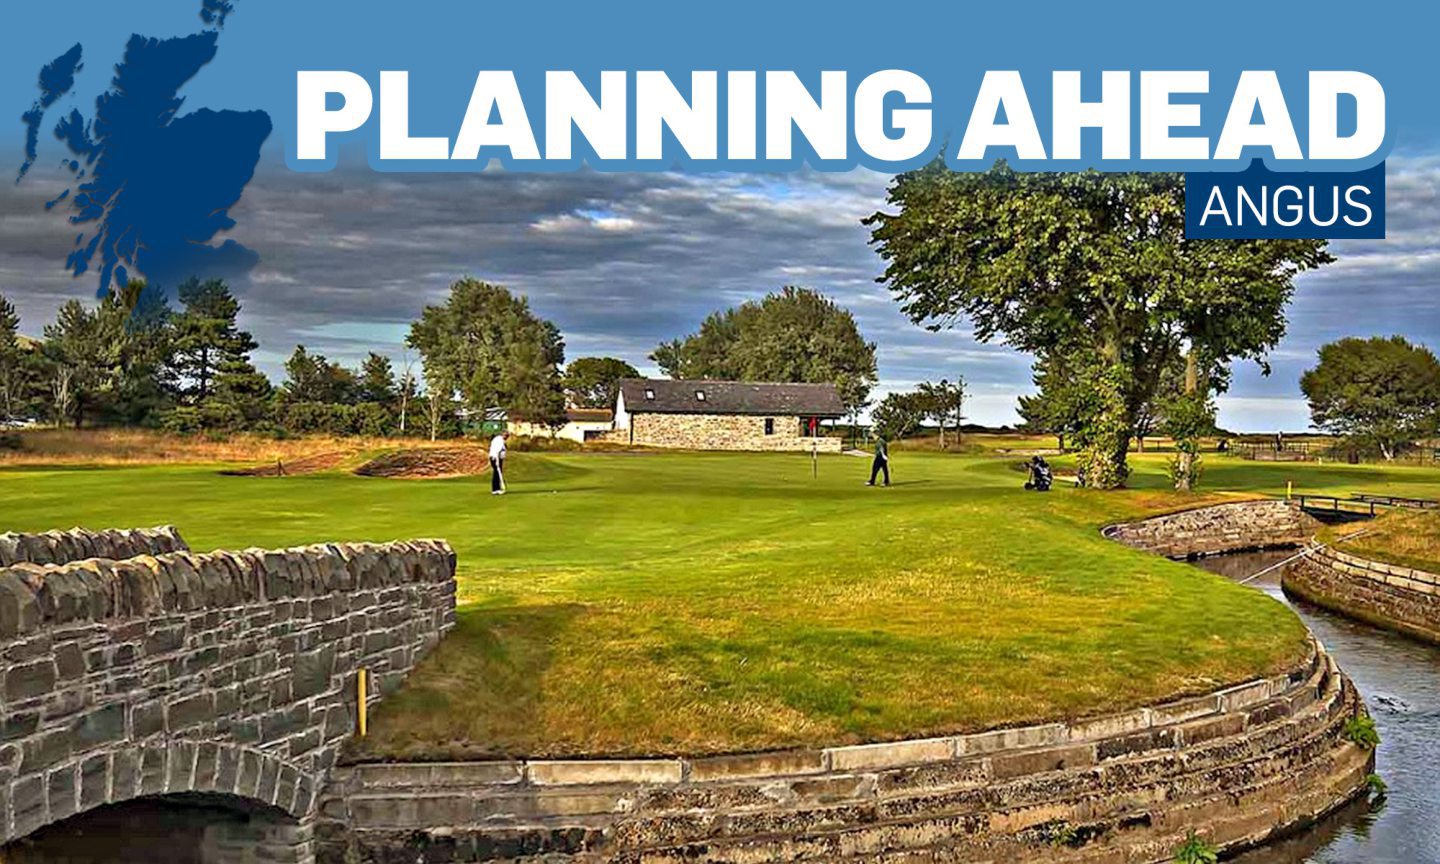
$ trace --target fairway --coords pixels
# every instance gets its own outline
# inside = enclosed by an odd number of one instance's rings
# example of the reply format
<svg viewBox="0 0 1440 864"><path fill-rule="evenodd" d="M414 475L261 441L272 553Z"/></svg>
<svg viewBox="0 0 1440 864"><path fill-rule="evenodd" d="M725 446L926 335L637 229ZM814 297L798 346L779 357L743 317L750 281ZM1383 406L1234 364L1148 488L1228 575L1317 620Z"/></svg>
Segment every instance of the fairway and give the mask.
<svg viewBox="0 0 1440 864"><path fill-rule="evenodd" d="M430 481L366 478L338 471L282 478L222 476L215 465L84 468L17 467L0 470L0 530L176 524L194 549L420 537L445 537L459 553L459 625L398 693L381 704L354 756L441 759L504 755L700 753L887 740L1099 713L1236 682L1279 669L1303 650L1304 628L1282 605L1219 577L1113 544L1096 530L1108 522L1222 499L1220 493L1181 496L1164 489L1164 457L1138 457L1131 490L1109 494L1058 487L1047 495L1024 492L1012 459L921 453L897 454L894 488L865 488L869 461L843 456L821 457L816 478L809 457L792 454L515 454L507 497L490 496L487 476ZM1434 495L1440 472L1424 468L1261 464L1210 457L1204 489L1281 494L1288 478L1306 491Z"/></svg>

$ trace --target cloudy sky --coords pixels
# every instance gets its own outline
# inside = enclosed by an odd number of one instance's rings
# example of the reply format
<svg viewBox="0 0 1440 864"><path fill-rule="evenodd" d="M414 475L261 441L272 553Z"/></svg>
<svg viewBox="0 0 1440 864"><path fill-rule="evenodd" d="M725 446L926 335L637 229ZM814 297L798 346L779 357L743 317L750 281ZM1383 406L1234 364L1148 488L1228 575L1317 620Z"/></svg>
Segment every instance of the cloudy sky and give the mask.
<svg viewBox="0 0 1440 864"><path fill-rule="evenodd" d="M406 327L425 304L442 301L450 281L467 274L504 284L528 296L534 308L564 331L568 357L601 354L622 357L647 372L657 371L646 355L660 341L693 331L705 314L792 283L821 289L854 312L866 337L878 343L882 393L924 380L963 375L971 393L966 414L977 423L1011 422L1016 395L1030 391L1029 358L997 345L976 343L964 329L933 334L908 322L877 277L882 267L859 220L883 206L887 177L865 171L779 175L567 174L376 174L362 163L323 174L298 174L266 161L232 213L239 224L229 235L259 253L261 263L237 289L244 305L243 323L262 343L257 362L273 378L296 343L348 362L374 349L399 358ZM1235 387L1221 400L1222 424L1240 430L1300 429L1309 421L1297 381L1322 343L1344 335L1400 334L1440 347L1440 217L1440 158L1410 154L1389 160L1388 240L1333 243L1339 262L1302 278L1290 312L1289 334L1272 357L1274 372L1265 379L1250 365L1237 369ZM21 184L0 186L0 291L18 304L24 332L37 335L64 299L93 295L92 278L73 278L61 267L74 235L59 208L47 213L42 204L65 184L39 167Z"/></svg>

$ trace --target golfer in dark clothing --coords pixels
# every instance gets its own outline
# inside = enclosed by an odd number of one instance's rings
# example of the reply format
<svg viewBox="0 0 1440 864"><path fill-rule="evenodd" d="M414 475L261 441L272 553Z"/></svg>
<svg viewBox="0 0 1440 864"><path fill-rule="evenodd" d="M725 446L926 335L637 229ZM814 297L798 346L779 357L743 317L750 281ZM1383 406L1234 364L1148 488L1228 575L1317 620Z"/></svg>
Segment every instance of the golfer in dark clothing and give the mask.
<svg viewBox="0 0 1440 864"><path fill-rule="evenodd" d="M877 474L883 471L884 475L884 484L887 488L890 484L890 474L888 466L888 449L884 437L877 437L872 464L872 470L867 486L874 486Z"/></svg>

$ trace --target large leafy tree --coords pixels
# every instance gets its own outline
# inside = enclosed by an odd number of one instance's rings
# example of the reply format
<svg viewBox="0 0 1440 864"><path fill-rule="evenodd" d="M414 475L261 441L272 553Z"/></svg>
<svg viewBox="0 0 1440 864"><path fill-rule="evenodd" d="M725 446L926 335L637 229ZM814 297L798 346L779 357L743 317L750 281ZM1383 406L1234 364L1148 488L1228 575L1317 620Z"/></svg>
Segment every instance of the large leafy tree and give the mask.
<svg viewBox="0 0 1440 864"><path fill-rule="evenodd" d="M556 326L532 313L527 300L500 286L467 277L455 282L444 305L426 305L419 320L413 322L406 343L420 352L427 389L447 399L456 394L465 407L476 413L492 407L503 407L519 418L545 423L555 421L557 411L563 415L564 401L560 367L564 360L564 343Z"/></svg>
<svg viewBox="0 0 1440 864"><path fill-rule="evenodd" d="M852 314L832 300L811 289L788 286L762 299L708 315L696 333L662 344L650 355L666 374L676 378L709 378L754 381L835 383L846 406L852 412L864 404L877 379L875 345L862 337Z"/></svg>
<svg viewBox="0 0 1440 864"><path fill-rule="evenodd" d="M1330 433L1345 436L1359 445L1376 447L1388 461L1414 440L1435 431L1440 417L1440 363L1427 347L1412 344L1400 336L1364 338L1349 337L1327 344L1318 351L1319 363L1301 376L1301 388L1308 400L1313 424Z"/></svg>
<svg viewBox="0 0 1440 864"><path fill-rule="evenodd" d="M625 378L637 378L641 374L630 364L614 357L583 357L570 362L565 369L564 378L565 393L569 401L578 407L597 408L615 407L618 391L618 380Z"/></svg>
<svg viewBox="0 0 1440 864"><path fill-rule="evenodd" d="M1333 260L1320 240L1186 240L1184 234L1184 182L1179 174L1017 173L1002 163L983 173L953 173L938 159L925 167L896 177L887 196L893 212L878 212L864 220L886 265L883 278L913 321L937 330L967 319L980 340L1000 339L1025 352L1062 357L1083 379L1086 395L1079 438L1084 440L1080 466L1089 485L1107 488L1122 485L1127 474L1126 453L1139 411L1156 397L1163 371L1187 350L1198 349L1220 366L1239 358L1262 359L1285 332L1283 312L1298 273Z"/></svg>

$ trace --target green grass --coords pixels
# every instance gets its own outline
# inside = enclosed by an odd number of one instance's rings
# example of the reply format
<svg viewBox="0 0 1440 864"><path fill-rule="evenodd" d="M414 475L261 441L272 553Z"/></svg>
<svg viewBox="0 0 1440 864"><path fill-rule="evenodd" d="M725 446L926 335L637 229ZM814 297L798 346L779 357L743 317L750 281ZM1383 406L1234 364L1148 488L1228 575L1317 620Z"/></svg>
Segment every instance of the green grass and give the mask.
<svg viewBox="0 0 1440 864"><path fill-rule="evenodd" d="M1338 549L1363 558L1440 574L1440 512L1400 509L1384 514L1372 523L1362 524L1348 524L1327 530L1321 539L1336 543Z"/></svg>
<svg viewBox="0 0 1440 864"><path fill-rule="evenodd" d="M1011 459L897 453L893 488L864 488L868 461L839 455L820 459L817 480L805 455L621 454L514 455L508 497L488 495L488 479L390 480L326 473L278 479L221 476L214 466L0 469L0 531L176 523L195 549L434 536L447 538L459 552L460 611L457 629L374 715L370 736L355 749L358 757L457 758L487 755L632 754L727 751L882 740L1093 714L1202 690L1277 670L1302 651L1304 628L1284 606L1216 576L1112 544L1096 528L1111 521L1208 501L1164 491L1164 458L1139 456L1133 491L1025 493ZM1433 494L1439 473L1422 469L1253 463L1210 457L1206 488L1277 494L1294 478L1298 491Z"/></svg>

